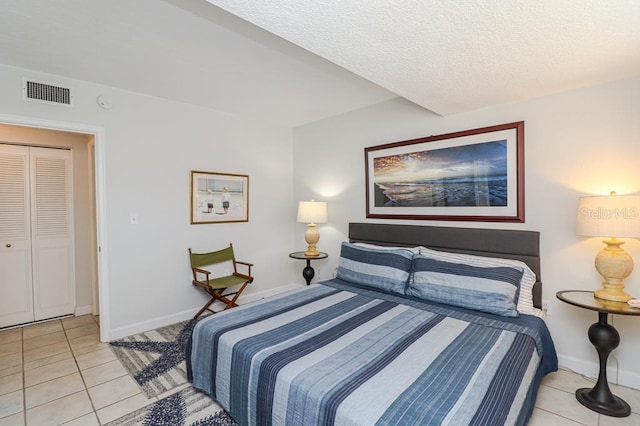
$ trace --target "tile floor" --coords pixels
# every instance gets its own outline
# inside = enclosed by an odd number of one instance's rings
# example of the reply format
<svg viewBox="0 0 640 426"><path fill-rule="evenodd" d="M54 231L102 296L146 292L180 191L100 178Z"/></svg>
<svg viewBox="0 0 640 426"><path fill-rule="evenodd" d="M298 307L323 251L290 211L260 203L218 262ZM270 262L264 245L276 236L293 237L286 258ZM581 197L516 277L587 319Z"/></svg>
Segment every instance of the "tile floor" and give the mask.
<svg viewBox="0 0 640 426"><path fill-rule="evenodd" d="M0 426L11 425L76 425L87 426L104 424L157 400L157 398L147 399L133 379L127 373L107 344L99 342L99 329L97 319L89 315L47 322L0 332Z"/></svg>
<svg viewBox="0 0 640 426"><path fill-rule="evenodd" d="M147 399L113 354L108 344L100 343L97 319L89 315L58 320L0 332L0 426L27 426L70 425L88 426L104 424L157 400L157 398ZM640 425L640 391L612 385L613 392L622 397L631 405L633 413L630 417L619 419L597 414L585 408L575 400L574 391L580 387L592 387L595 381L567 371L560 371L545 378L539 392L530 426L597 425L601 426L618 425Z"/></svg>

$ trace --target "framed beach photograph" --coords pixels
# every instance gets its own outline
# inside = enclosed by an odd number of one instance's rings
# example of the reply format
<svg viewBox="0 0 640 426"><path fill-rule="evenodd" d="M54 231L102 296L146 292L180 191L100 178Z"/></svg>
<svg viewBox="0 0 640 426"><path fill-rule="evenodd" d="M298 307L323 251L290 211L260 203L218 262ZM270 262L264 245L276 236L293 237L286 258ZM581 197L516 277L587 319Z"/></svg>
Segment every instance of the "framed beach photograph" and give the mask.
<svg viewBox="0 0 640 426"><path fill-rule="evenodd" d="M249 175L244 175L197 171L191 171L191 224L225 223L230 222L248 222L249 216Z"/></svg>
<svg viewBox="0 0 640 426"><path fill-rule="evenodd" d="M365 148L366 176L366 218L501 222L524 222L524 121L392 143Z"/></svg>

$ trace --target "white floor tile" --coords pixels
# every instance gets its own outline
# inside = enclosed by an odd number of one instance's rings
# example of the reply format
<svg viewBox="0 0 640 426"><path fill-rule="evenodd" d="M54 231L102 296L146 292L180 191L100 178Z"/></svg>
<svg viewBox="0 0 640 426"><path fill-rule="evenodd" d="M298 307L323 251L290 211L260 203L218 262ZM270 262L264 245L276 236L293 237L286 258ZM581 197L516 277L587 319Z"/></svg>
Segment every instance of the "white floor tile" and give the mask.
<svg viewBox="0 0 640 426"><path fill-rule="evenodd" d="M41 347L35 348L24 353L24 360L25 364L27 364L37 360L49 357L55 355L71 351L67 341L63 341L61 342Z"/></svg>
<svg viewBox="0 0 640 426"><path fill-rule="evenodd" d="M93 324L84 325L66 330L66 334L68 339L70 340L85 336L93 335L99 337L99 328L95 323Z"/></svg>
<svg viewBox="0 0 640 426"><path fill-rule="evenodd" d="M527 426L579 426L582 424L569 419L568 419L541 409L535 408L533 412L532 416Z"/></svg>
<svg viewBox="0 0 640 426"><path fill-rule="evenodd" d="M75 361L72 359L67 359L28 370L24 372L25 379L25 386L28 387L64 376L71 374L78 371Z"/></svg>
<svg viewBox="0 0 640 426"><path fill-rule="evenodd" d="M24 412L20 412L10 416L2 418L0 418L0 426L23 426L25 425L24 420L24 416L25 416Z"/></svg>
<svg viewBox="0 0 640 426"><path fill-rule="evenodd" d="M93 408L86 391L82 391L53 401L27 410L27 426L54 425L58 425L71 420L75 419L93 412Z"/></svg>
<svg viewBox="0 0 640 426"><path fill-rule="evenodd" d="M4 369L16 366L22 366L22 352L17 352L9 355L0 356L0 369Z"/></svg>
<svg viewBox="0 0 640 426"><path fill-rule="evenodd" d="M85 390L85 386L79 373L72 374L57 378L34 386L28 387L25 390L26 408L29 409L78 392Z"/></svg>
<svg viewBox="0 0 640 426"><path fill-rule="evenodd" d="M37 359L29 362L24 365L24 370L26 371L30 370L34 368L45 366L45 365L64 360L74 358L70 350L54 355L43 358Z"/></svg>
<svg viewBox="0 0 640 426"><path fill-rule="evenodd" d="M571 393L575 393L576 389L588 387L589 388L593 387L597 383L595 379L588 378L576 373L565 370L558 370L557 372L551 373L545 376L542 381L541 384Z"/></svg>
<svg viewBox="0 0 640 426"><path fill-rule="evenodd" d="M18 340L9 342L1 344L0 345L0 357L5 357L5 356L22 352L22 341Z"/></svg>
<svg viewBox="0 0 640 426"><path fill-rule="evenodd" d="M141 390L135 381L131 377L127 375L99 385L92 387L88 389L91 399L96 409L102 408L135 395L141 393Z"/></svg>
<svg viewBox="0 0 640 426"><path fill-rule="evenodd" d="M70 329L87 325L94 325L97 323L91 315L84 315L82 316L65 318L62 321L63 328L66 330L70 330Z"/></svg>
<svg viewBox="0 0 640 426"><path fill-rule="evenodd" d="M117 358L109 346L98 351L92 352L85 354L80 355L76 355L76 359L79 369L83 370L104 364L111 361L117 360Z"/></svg>
<svg viewBox="0 0 640 426"><path fill-rule="evenodd" d="M44 335L30 338L23 339L23 350L28 351L37 348L54 344L62 342L66 342L66 338L65 333L61 330L62 331L53 332L49 334Z"/></svg>
<svg viewBox="0 0 640 426"><path fill-rule="evenodd" d="M2 369L0 369L0 384L4 379L2 378L12 375L16 373L22 373L23 369L22 365L19 365L15 366Z"/></svg>
<svg viewBox="0 0 640 426"><path fill-rule="evenodd" d="M22 338L22 328L17 328L15 329L8 330L2 331L0 333L0 345L2 344L9 343L15 341L20 341Z"/></svg>
<svg viewBox="0 0 640 426"><path fill-rule="evenodd" d="M640 391L638 390L622 386L610 384L610 388L613 393L627 402L630 406L633 413L640 414ZM640 422L637 424L640 425Z"/></svg>
<svg viewBox="0 0 640 426"><path fill-rule="evenodd" d="M62 426L101 426L98 420L95 412L91 413L63 424Z"/></svg>
<svg viewBox="0 0 640 426"><path fill-rule="evenodd" d="M94 342L94 343L84 346L73 348L72 351L75 357L76 356L82 355L84 354L98 351L106 348L110 348L110 347L107 343L103 343L98 341Z"/></svg>
<svg viewBox="0 0 640 426"><path fill-rule="evenodd" d="M600 415L600 421L599 426L622 426L626 425L631 426L636 426L640 425L640 415L633 413L632 412L631 416L622 418L618 418L602 415Z"/></svg>
<svg viewBox="0 0 640 426"><path fill-rule="evenodd" d="M87 387L92 387L97 385L128 374L126 370L117 359L101 365L83 370L81 372Z"/></svg>
<svg viewBox="0 0 640 426"><path fill-rule="evenodd" d="M147 399L142 393L113 404L101 409L97 410L98 417L101 423L104 424L117 419L125 415L148 405L157 401L155 398L151 399Z"/></svg>
<svg viewBox="0 0 640 426"><path fill-rule="evenodd" d="M72 351L75 351L77 349L96 344L100 343L99 336L95 335L87 335L89 336L84 336L73 339L69 339L69 343L71 347Z"/></svg>
<svg viewBox="0 0 640 426"><path fill-rule="evenodd" d="M2 395L13 392L18 390L23 389L23 376L21 371L16 373L2 377L0 379L0 395Z"/></svg>
<svg viewBox="0 0 640 426"><path fill-rule="evenodd" d="M19 390L14 392L0 396L0 419L23 411L24 410L23 399L23 390Z"/></svg>
<svg viewBox="0 0 640 426"><path fill-rule="evenodd" d="M27 339L32 338L38 336L43 336L50 333L62 331L62 326L60 320L55 320L24 327L23 330L23 339Z"/></svg>
<svg viewBox="0 0 640 426"><path fill-rule="evenodd" d="M574 394L543 385L539 390L535 405L536 407L546 411L588 426L598 426L598 414L588 409L577 401Z"/></svg>

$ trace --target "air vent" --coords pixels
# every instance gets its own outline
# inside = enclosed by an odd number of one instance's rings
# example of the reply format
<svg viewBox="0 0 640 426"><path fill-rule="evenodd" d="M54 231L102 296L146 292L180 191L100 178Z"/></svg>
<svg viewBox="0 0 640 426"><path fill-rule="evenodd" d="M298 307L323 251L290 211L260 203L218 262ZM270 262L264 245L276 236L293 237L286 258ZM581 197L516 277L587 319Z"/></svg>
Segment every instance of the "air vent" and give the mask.
<svg viewBox="0 0 640 426"><path fill-rule="evenodd" d="M59 86L46 82L33 81L25 78L23 81L23 99L29 101L60 105L73 106L73 99L72 88Z"/></svg>

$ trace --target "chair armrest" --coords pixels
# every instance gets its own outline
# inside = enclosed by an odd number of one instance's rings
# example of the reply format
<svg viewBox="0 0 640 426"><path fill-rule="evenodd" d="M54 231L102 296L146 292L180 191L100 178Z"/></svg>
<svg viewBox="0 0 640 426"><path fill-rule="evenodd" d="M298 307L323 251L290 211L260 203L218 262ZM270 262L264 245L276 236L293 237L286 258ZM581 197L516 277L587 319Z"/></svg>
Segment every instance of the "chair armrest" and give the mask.
<svg viewBox="0 0 640 426"><path fill-rule="evenodd" d="M238 273L236 268L235 276L236 275L240 275L238 276L247 277L244 279L249 279L252 281L253 279L251 275L251 269L253 265L253 263L246 262L242 261L235 261L234 260L235 264L234 266L238 264L243 265L247 268L247 273L246 275Z"/></svg>
<svg viewBox="0 0 640 426"><path fill-rule="evenodd" d="M209 278L210 272L206 270L199 268L192 268L193 272L194 280L194 285L196 282L202 285L208 286L209 284ZM205 276L205 280L203 282L202 280L198 278L198 273L206 275Z"/></svg>
<svg viewBox="0 0 640 426"><path fill-rule="evenodd" d="M250 283L252 283L254 278L252 276L239 273L235 272L233 274L234 276L242 278L246 280Z"/></svg>

